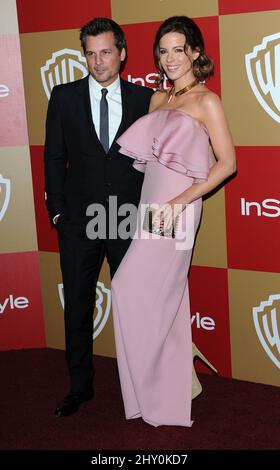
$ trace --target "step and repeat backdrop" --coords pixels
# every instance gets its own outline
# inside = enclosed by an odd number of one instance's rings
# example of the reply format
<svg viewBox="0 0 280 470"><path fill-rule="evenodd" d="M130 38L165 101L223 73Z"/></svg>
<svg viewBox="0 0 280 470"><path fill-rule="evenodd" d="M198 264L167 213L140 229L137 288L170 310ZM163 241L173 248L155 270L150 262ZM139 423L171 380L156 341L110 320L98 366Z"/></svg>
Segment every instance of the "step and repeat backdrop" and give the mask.
<svg viewBox="0 0 280 470"><path fill-rule="evenodd" d="M215 61L215 75L206 85L221 96L236 146L238 173L229 183L205 199L203 219L197 239L190 276L191 321L194 341L223 376L269 384L280 385L280 188L280 0L143 0L139 3L128 0L50 0L43 2L28 0L2 0L0 24L0 224L1 242L0 251L1 273L0 296L0 349L41 347L64 348L63 306L64 302L56 233L49 225L44 196L43 156L46 112L51 91L54 85L79 79L87 75L86 62L80 47L79 28L95 16L111 17L123 27L128 41L128 60L122 76L129 81L154 88L156 75L152 52L154 34L162 20L176 14L184 14L195 19L203 33L208 53ZM109 269L104 261L97 286L94 319L94 353L107 356L115 356L112 320ZM207 371L201 364L201 371Z"/></svg>

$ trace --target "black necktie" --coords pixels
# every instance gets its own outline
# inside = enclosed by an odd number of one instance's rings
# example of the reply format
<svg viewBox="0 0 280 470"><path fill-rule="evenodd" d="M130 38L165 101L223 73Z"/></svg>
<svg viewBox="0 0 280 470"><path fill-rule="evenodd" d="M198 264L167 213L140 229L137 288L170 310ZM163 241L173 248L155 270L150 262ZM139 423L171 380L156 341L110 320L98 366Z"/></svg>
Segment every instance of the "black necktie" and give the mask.
<svg viewBox="0 0 280 470"><path fill-rule="evenodd" d="M106 153L108 152L109 148L109 128L108 107L108 103L106 97L108 91L105 87L101 89L102 97L100 103L100 141Z"/></svg>

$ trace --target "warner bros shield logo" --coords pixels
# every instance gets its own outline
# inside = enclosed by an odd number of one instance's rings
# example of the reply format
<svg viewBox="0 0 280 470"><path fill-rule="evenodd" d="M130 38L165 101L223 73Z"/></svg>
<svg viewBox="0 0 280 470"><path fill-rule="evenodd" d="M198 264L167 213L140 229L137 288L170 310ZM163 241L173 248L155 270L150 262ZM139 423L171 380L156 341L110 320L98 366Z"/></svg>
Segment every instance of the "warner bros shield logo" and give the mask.
<svg viewBox="0 0 280 470"><path fill-rule="evenodd" d="M280 122L280 32L272 35L264 37L261 43L257 45L253 48L253 51L245 55L246 70L250 85L257 99L263 108L275 121Z"/></svg>
<svg viewBox="0 0 280 470"><path fill-rule="evenodd" d="M0 220L1 222L4 217L6 212L10 201L11 193L11 183L10 179L4 178L0 173Z"/></svg>
<svg viewBox="0 0 280 470"><path fill-rule="evenodd" d="M276 366L280 369L280 344L279 329L278 325L280 325L280 293L275 295L270 295L268 300L261 302L259 306L253 308L253 318L255 327L259 340L268 356Z"/></svg>
<svg viewBox="0 0 280 470"><path fill-rule="evenodd" d="M42 84L48 99L49 99L53 87L56 85L62 84L74 81L78 79L83 78L88 75L87 65L85 57L83 57L80 51L66 48L61 50L57 51L52 54L51 58L47 60L45 65L40 68Z"/></svg>
<svg viewBox="0 0 280 470"><path fill-rule="evenodd" d="M94 322L93 327L94 328L93 335L94 340L101 332L105 326L109 317L111 306L111 293L110 289L106 288L103 282L99 281L98 280L96 290L96 302L95 306L96 314L94 318ZM58 291L61 304L64 310L64 301L63 282L58 285Z"/></svg>

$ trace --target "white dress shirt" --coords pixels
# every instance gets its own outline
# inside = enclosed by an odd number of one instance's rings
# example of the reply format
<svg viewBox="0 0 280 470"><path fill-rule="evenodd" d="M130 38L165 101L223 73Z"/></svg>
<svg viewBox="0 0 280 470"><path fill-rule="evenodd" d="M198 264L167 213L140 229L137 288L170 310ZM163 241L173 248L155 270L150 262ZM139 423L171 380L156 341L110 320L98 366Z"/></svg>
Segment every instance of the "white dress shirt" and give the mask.
<svg viewBox="0 0 280 470"><path fill-rule="evenodd" d="M120 79L119 75L113 83L106 87L104 87L100 84L90 75L89 78L89 87L91 107L92 117L96 132L99 139L100 137L100 103L102 95L101 92L102 88L106 88L108 92L106 96L108 104L109 126L109 147L111 146L118 129L121 122L122 116L122 103L121 94Z"/></svg>

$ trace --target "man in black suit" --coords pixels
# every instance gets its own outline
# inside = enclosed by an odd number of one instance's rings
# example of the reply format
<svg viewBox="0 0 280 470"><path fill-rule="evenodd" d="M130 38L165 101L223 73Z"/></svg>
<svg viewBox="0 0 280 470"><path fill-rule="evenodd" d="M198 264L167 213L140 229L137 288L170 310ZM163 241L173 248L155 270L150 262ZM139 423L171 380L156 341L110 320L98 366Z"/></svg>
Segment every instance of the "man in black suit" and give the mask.
<svg viewBox="0 0 280 470"><path fill-rule="evenodd" d="M108 259L112 278L129 246L131 238L123 239L119 236L113 239L108 236L108 226L105 238L87 238L86 229L89 219L86 215L87 208L92 204L100 204L105 208L107 221L109 221L109 196L117 196L117 207L127 202L138 206L143 179L143 175L132 167L133 160L120 154L116 139L136 120L147 113L152 90L122 80L119 76L120 67L126 57L126 43L123 31L113 20L105 18L95 18L81 29L80 38L87 62L89 74L85 79L53 87L47 114L45 152L45 172L46 202L52 224L57 227L58 233L61 267L64 287L66 358L70 376L70 391L55 410L55 416L66 416L74 413L78 410L81 403L93 397L93 376L92 353L93 331L93 313L96 284L104 256Z"/></svg>

